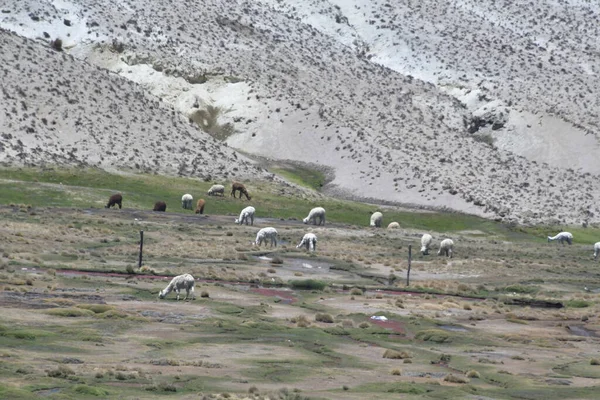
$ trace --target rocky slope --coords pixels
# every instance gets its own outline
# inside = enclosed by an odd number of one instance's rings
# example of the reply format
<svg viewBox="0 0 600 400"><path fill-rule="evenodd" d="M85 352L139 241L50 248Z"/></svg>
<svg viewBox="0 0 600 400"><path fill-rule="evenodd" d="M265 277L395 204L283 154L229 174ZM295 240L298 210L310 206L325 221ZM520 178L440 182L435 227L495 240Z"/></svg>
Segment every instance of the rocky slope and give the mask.
<svg viewBox="0 0 600 400"><path fill-rule="evenodd" d="M232 147L268 158L293 160L330 168L336 176L326 189L333 193L388 202L453 209L509 220L567 223L600 221L597 157L592 156L596 138L583 133L595 130L597 52L592 43L576 52L577 34L568 30L583 17L597 17L597 10L582 5L565 20L552 26L560 31L543 43L531 37L533 31L515 28L525 17L518 12L511 23L500 5L460 2L458 6L434 2L418 2L395 5L384 2L296 2L284 0L271 4L216 0L202 2L122 1L107 3L90 0L51 2L29 0L20 2L0 2L0 26L45 43L60 36L66 51L79 59L106 68L134 82L133 91L143 88L165 102L146 101L145 106L166 107L193 118L214 136L225 140ZM176 164L181 138L175 129L153 145L162 152L164 163ZM172 123L192 130L183 117L161 118L166 128ZM559 158L560 151L540 152L543 145L565 150L571 145L567 156ZM576 32L594 35L594 26L583 23ZM572 56L583 55L577 62L585 66L583 75L573 67ZM135 136L150 126L139 124L126 129ZM106 126L116 129L131 118L116 118ZM133 167L135 158L123 156L121 165ZM25 69L46 59L29 60L20 62ZM21 140L28 133L12 126L13 134ZM551 19L549 1L540 13ZM74 118L68 117L71 132L76 132ZM86 151L77 149L80 160L87 160ZM86 134L87 146L99 143ZM551 34L550 28L539 28L542 33ZM79 91L90 93L83 83ZM567 136L566 145L556 139ZM68 144L69 131L61 140ZM546 137L544 124L551 126Z"/></svg>
<svg viewBox="0 0 600 400"><path fill-rule="evenodd" d="M267 176L248 160L206 134L200 131L171 106L144 91L136 84L107 71L80 61L67 54L5 31L0 31L0 74L2 81L0 125L2 138L0 142L0 160L6 165L34 165L47 164L90 166L107 169L130 170L187 175L209 180L214 178Z"/></svg>

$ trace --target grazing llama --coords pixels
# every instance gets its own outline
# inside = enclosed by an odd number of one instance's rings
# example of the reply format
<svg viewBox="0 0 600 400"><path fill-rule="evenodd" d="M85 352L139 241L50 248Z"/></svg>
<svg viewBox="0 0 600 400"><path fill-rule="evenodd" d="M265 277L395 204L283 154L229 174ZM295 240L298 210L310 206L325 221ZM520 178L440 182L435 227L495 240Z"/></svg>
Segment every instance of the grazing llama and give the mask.
<svg viewBox="0 0 600 400"><path fill-rule="evenodd" d="M307 250L312 251L316 251L317 240L317 236L313 233L306 233L303 237L301 241L296 247L296 248L305 247L306 249Z"/></svg>
<svg viewBox="0 0 600 400"><path fill-rule="evenodd" d="M263 242L267 245L267 241L270 241L271 247L277 246L277 239L278 233L276 229L272 227L261 228L257 234L256 239L252 244L260 247Z"/></svg>
<svg viewBox="0 0 600 400"><path fill-rule="evenodd" d="M241 200L242 194L245 195L248 200L251 200L251 196L248 194L247 190L243 184L238 182L233 182L232 187L231 194L235 199L236 197L236 192L240 191L239 197Z"/></svg>
<svg viewBox="0 0 600 400"><path fill-rule="evenodd" d="M197 202L196 208L195 210L195 214L203 214L205 205L205 200L203 199L199 199Z"/></svg>
<svg viewBox="0 0 600 400"><path fill-rule="evenodd" d="M555 241L557 241L562 244L564 245L564 242L566 242L570 245L572 245L573 237L572 233L566 232L561 232L554 236L555 237L547 236L548 242Z"/></svg>
<svg viewBox="0 0 600 400"><path fill-rule="evenodd" d="M429 234L423 234L422 238L421 239L421 252L424 256L429 254L429 250L432 242L432 236Z"/></svg>
<svg viewBox="0 0 600 400"><path fill-rule="evenodd" d="M381 227L382 223L383 214L380 212L376 212L372 214L370 218L370 226L373 227Z"/></svg>
<svg viewBox="0 0 600 400"><path fill-rule="evenodd" d="M248 206L242 210L239 216L239 218L235 219L235 223L240 225L244 224L244 222L247 226L249 221L251 226L253 224L255 212L255 208L251 206Z"/></svg>
<svg viewBox="0 0 600 400"><path fill-rule="evenodd" d="M193 196L190 194L184 194L182 197L181 202L182 200L182 208L191 210L193 205Z"/></svg>
<svg viewBox="0 0 600 400"><path fill-rule="evenodd" d="M106 208L110 208L114 206L118 205L120 210L122 207L122 195L120 194L115 194L111 195L107 204L105 207Z"/></svg>
<svg viewBox="0 0 600 400"><path fill-rule="evenodd" d="M444 256L452 258L453 256L453 252L454 242L450 239L445 239L440 243L440 247L438 252L438 256L443 254Z"/></svg>
<svg viewBox="0 0 600 400"><path fill-rule="evenodd" d="M310 222L312 222L312 224L317 225L317 219L318 217L319 221L318 225L324 225L325 223L325 209L321 207L317 207L312 209L311 209L308 216L307 217L303 219L303 223L306 224Z"/></svg>
<svg viewBox="0 0 600 400"><path fill-rule="evenodd" d="M183 274L173 278L164 290L160 291L159 295L159 299L162 299L172 291L174 290L177 294L177 300L179 300L181 288L186 290L186 296L183 300L187 300L191 292L193 300L195 298L194 291L195 281L194 277L190 274Z"/></svg>
<svg viewBox="0 0 600 400"><path fill-rule="evenodd" d="M157 201L154 206L153 211L156 211L165 212L167 207L166 203L163 201Z"/></svg>
<svg viewBox="0 0 600 400"><path fill-rule="evenodd" d="M215 196L219 194L222 196L224 196L225 186L221 185L214 185L208 190L207 194L210 196Z"/></svg>

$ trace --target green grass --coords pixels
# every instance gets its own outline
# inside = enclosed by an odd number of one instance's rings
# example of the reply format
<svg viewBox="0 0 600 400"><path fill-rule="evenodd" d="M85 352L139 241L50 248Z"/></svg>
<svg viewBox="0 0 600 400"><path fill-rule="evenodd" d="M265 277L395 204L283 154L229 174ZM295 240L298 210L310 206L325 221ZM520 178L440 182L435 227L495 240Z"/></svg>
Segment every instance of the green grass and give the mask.
<svg viewBox="0 0 600 400"><path fill-rule="evenodd" d="M36 397L33 393L11 386L13 385L0 384L0 398L4 399L8 399L17 400L22 399L27 400Z"/></svg>
<svg viewBox="0 0 600 400"><path fill-rule="evenodd" d="M83 208L104 207L111 193L120 192L124 195L123 208L151 210L157 199L167 202L167 211L192 214L193 211L181 209L181 197L183 193L191 193L195 199L203 198L207 201L206 214L236 214L249 202L231 198L227 192L225 197L210 197L205 194L213 183L190 178L135 174L112 174L99 169L39 168L1 168L0 173L0 204ZM307 202L304 198L293 195L281 195L274 183L257 181L246 184L252 197L252 205L256 207L258 217L293 218L300 220L306 216L312 207L323 206L327 211L327 221L367 227L371 213L378 207L369 204L325 198L316 202ZM384 215L384 224L394 221L399 221L402 227L443 233L469 230L520 241L524 240L541 241L558 229L550 227L529 228L509 226L474 216L456 213L438 212L414 212L385 210ZM322 173L303 168L286 168L278 172L308 187L316 188L325 180ZM586 229L572 227L576 243L594 243L600 235L600 229ZM228 188L230 182L220 182Z"/></svg>
<svg viewBox="0 0 600 400"><path fill-rule="evenodd" d="M281 176L287 180L293 183L316 190L320 190L325 183L325 174L319 171L307 168L294 166L295 167L288 166L283 167L278 167L270 168L269 171Z"/></svg>

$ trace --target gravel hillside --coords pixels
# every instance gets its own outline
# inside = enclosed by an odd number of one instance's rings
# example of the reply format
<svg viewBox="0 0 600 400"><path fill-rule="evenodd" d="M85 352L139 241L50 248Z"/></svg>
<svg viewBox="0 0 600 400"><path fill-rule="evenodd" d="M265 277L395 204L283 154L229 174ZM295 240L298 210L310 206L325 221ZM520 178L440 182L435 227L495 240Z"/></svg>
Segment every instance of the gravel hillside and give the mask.
<svg viewBox="0 0 600 400"><path fill-rule="evenodd" d="M335 194L393 203L453 209L501 219L525 222L592 223L600 221L598 178L600 167L596 152L598 48L593 39L597 29L598 6L572 1L562 5L546 1L527 13L524 1L502 7L498 2L404 2L401 6L384 2L298 2L287 0L268 3L209 0L204 2L120 1L108 3L89 0L52 2L28 0L17 2L0 1L0 25L47 46L50 40L61 37L66 52L85 62L105 68L139 85L119 83L141 97L151 98L148 91L163 102L146 100L144 112L157 115L150 105L178 112L163 120L168 140L154 140L154 146L162 151L164 163L180 164L179 147L187 146L180 128L199 135L186 121L191 116L212 136L227 141L230 147L271 159L293 160L328 168L335 176L324 190ZM112 126L137 137L152 124L133 125L129 118L102 119L95 131ZM57 139L64 147L76 133L75 120L69 116L64 137ZM96 142L91 133L84 135L89 146L106 146L115 135L106 135ZM20 61L22 69L45 63L47 56ZM13 124L11 134L23 141L28 132ZM98 86L117 76L93 69L99 75ZM120 156L127 167L133 167L135 157ZM90 96L94 91L81 81L81 91ZM232 166L231 158L217 157L223 165ZM81 105L84 115L98 104ZM89 160L83 150L77 150L80 160ZM126 130L121 120L132 124ZM37 77L26 83L36 85Z"/></svg>
<svg viewBox="0 0 600 400"><path fill-rule="evenodd" d="M0 142L0 160L6 165L31 165L48 164L88 166L127 171L131 170L186 175L209 180L213 178L250 178L262 174L249 160L200 131L171 106L143 90L137 85L108 71L78 60L69 55L11 33L0 31L0 74L2 81L0 127L2 138Z"/></svg>

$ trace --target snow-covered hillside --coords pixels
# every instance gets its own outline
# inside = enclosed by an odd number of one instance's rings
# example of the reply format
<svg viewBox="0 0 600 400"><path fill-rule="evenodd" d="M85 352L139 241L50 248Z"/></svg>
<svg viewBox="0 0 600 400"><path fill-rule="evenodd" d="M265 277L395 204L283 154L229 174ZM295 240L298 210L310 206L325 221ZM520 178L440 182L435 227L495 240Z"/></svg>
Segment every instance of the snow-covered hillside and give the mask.
<svg viewBox="0 0 600 400"><path fill-rule="evenodd" d="M0 1L0 25L46 45L60 36L66 51L80 60L109 69L153 94L187 117L216 110L220 124L230 128L223 137L230 147L269 158L299 161L330 168L336 176L325 189L333 193L388 202L454 209L508 220L562 222L594 222L600 220L597 182L600 163L596 157L597 96L598 44L590 40L599 28L587 21L598 17L598 9L581 3L560 14L562 5L548 1L536 6L540 9L526 14L523 1L503 6L496 2L459 2L311 1L284 0L261 2L210 0L201 3L125 0L108 3L91 0L52 1L32 0L13 2ZM166 158L177 158L177 152L163 147Z"/></svg>

